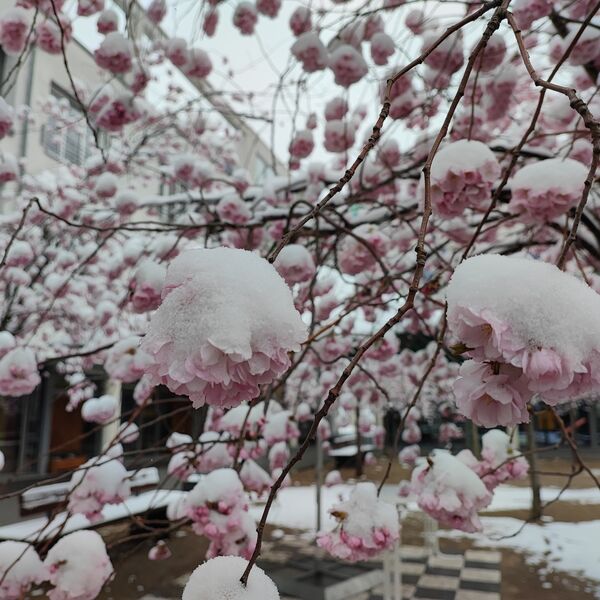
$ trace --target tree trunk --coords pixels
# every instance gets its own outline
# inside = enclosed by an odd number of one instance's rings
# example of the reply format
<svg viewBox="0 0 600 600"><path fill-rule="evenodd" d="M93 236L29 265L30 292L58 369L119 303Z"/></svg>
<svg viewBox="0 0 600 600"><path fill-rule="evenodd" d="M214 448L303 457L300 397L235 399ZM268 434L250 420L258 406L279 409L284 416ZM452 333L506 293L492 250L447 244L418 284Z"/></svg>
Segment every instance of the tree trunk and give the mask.
<svg viewBox="0 0 600 600"><path fill-rule="evenodd" d="M535 453L536 448L535 431L533 417L528 424L527 432L529 456L528 458L530 469L529 473L532 493L532 500L530 516L531 520L537 520L541 517L542 513L540 490L540 485L536 467L537 460Z"/></svg>

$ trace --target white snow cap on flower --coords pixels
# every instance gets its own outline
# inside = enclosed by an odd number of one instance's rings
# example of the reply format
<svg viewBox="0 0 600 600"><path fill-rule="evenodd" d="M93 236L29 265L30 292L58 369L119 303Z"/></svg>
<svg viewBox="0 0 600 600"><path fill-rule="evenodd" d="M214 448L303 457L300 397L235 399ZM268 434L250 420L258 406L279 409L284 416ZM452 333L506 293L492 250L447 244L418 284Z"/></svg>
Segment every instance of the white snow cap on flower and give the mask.
<svg viewBox="0 0 600 600"><path fill-rule="evenodd" d="M226 407L235 406L258 395L259 385L268 383L287 369L290 363L288 352L298 351L306 336L306 327L294 306L290 290L273 266L256 254L238 249L219 248L191 250L183 253L172 262L167 272L162 304L153 315L141 348L152 357L147 372L155 384L164 383L171 391L188 395L196 408L206 403Z"/></svg>
<svg viewBox="0 0 600 600"><path fill-rule="evenodd" d="M285 280L288 285L310 281L316 272L314 261L311 254L305 247L300 244L289 244L281 250L275 261L274 265L278 272Z"/></svg>
<svg viewBox="0 0 600 600"><path fill-rule="evenodd" d="M394 506L378 498L376 486L371 482L361 482L354 487L348 499L334 506L330 512L341 524L334 531L327 533L319 533L317 540L318 545L324 548L334 556L351 561L370 559L383 551L392 547L399 538L400 529L397 510Z"/></svg>
<svg viewBox="0 0 600 600"><path fill-rule="evenodd" d="M97 398L91 398L84 403L81 410L82 417L85 421L99 423L103 424L109 422L115 415L117 411L118 403L117 399L113 396L109 395L104 395Z"/></svg>
<svg viewBox="0 0 600 600"><path fill-rule="evenodd" d="M466 307L475 312L487 309L509 326L518 342L526 346L539 346L553 349L571 360L573 364L584 363L595 352L600 352L600 295L582 281L551 264L536 260L488 254L470 258L457 267L447 288L448 314L450 323L456 311Z"/></svg>
<svg viewBox="0 0 600 600"><path fill-rule="evenodd" d="M123 423L119 430L119 442L126 444L135 442L139 436L139 429L137 425L133 423Z"/></svg>
<svg viewBox="0 0 600 600"><path fill-rule="evenodd" d="M92 600L97 597L105 583L110 579L113 573L113 567L107 554L104 542L97 532L89 530L84 530L71 533L60 539L49 551L44 562L50 573L49 581L56 587L48 592L49 600Z"/></svg>
<svg viewBox="0 0 600 600"><path fill-rule="evenodd" d="M246 587L239 581L248 563L249 562L240 557L230 556L216 557L197 567L191 575L183 592L182 600L279 600L280 596L274 583L259 567L254 566L250 572Z"/></svg>
<svg viewBox="0 0 600 600"><path fill-rule="evenodd" d="M512 199L508 207L512 210L524 213L528 221L534 222L549 221L561 216L579 202L584 186L588 171L587 167L577 160L554 158L536 162L525 166L516 173L511 184Z"/></svg>
<svg viewBox="0 0 600 600"><path fill-rule="evenodd" d="M127 470L120 461L106 456L94 457L82 465L71 477L68 510L74 513L82 513L92 522L99 519L105 504L119 504L131 494Z"/></svg>
<svg viewBox="0 0 600 600"><path fill-rule="evenodd" d="M38 584L47 579L47 572L43 564L33 546L24 542L10 541L5 541L0 544L0 596L4 600L19 600L24 597L33 583Z"/></svg>
<svg viewBox="0 0 600 600"><path fill-rule="evenodd" d="M482 530L477 511L488 506L491 501L492 496L481 479L465 464L461 460L444 450L435 449L428 462L424 460L413 472L411 478L412 489L416 495L418 506L428 514L445 525L468 532Z"/></svg>
<svg viewBox="0 0 600 600"><path fill-rule="evenodd" d="M192 445L193 439L190 435L182 433L176 432L172 432L166 442L166 447L171 450L183 446L187 446Z"/></svg>

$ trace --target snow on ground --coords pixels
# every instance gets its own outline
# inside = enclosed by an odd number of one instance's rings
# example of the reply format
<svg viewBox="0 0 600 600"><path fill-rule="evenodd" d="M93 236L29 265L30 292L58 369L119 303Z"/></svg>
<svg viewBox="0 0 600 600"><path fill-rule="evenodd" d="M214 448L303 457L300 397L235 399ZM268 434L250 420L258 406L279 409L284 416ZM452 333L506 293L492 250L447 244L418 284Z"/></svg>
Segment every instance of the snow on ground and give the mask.
<svg viewBox="0 0 600 600"><path fill-rule="evenodd" d="M474 540L477 546L488 547L509 548L528 554L528 563L535 564L548 563L539 571L542 575L546 572L561 571L580 576L600 583L600 520L575 523L555 522L548 522L542 525L528 524L514 537L509 537L518 531L523 525L523 520L507 517L482 517L484 532L472 534L457 531L438 531L439 537L456 538L466 537ZM600 599L600 585L593 592Z"/></svg>
<svg viewBox="0 0 600 600"><path fill-rule="evenodd" d="M516 518L483 516L484 532L477 534L467 534L457 531L440 531L440 536L452 538L467 537L475 540L476 545L484 547L499 547L510 548L527 554L529 562L533 564L547 563L547 567L542 568L540 572L559 570L600 582L600 520L575 523L555 522L550 521L542 525L528 524L514 537L500 538L514 534L522 527L523 521ZM299 486L281 489L270 512L268 522L273 525L314 531L316 527L316 486ZM531 504L531 489L524 487L501 485L495 492L493 502L485 512L527 509ZM342 484L322 489L322 528L327 529L333 526L334 522L327 513L341 497L347 497L353 486ZM600 492L595 488L566 490L561 497L562 501L583 505L600 504ZM548 486L541 489L542 502L548 502L558 495L560 488ZM382 491L382 498L395 502L397 486L387 484ZM249 510L257 520L262 513L263 505L254 505ZM407 507L409 511L419 511L414 501L409 501ZM600 600L600 584L596 590L592 590Z"/></svg>
<svg viewBox="0 0 600 600"><path fill-rule="evenodd" d="M270 512L268 522L273 525L299 529L314 530L316 526L316 486L298 486L285 488L280 491ZM528 509L531 505L531 489L524 487L501 485L495 491L492 504L483 512ZM334 521L329 519L328 513L332 506L338 502L340 497L347 498L353 486L346 484L342 484L322 489L322 525L326 529L328 524L332 525ZM581 504L600 504L600 492L597 488L567 489L560 498L566 502ZM541 489L542 502L552 501L558 494L561 488L548 486ZM397 498L395 485L385 485L382 491L382 498L393 503ZM262 505L255 505L250 508L253 517L258 519L262 513ZM409 511L420 511L414 501L409 501L407 507Z"/></svg>

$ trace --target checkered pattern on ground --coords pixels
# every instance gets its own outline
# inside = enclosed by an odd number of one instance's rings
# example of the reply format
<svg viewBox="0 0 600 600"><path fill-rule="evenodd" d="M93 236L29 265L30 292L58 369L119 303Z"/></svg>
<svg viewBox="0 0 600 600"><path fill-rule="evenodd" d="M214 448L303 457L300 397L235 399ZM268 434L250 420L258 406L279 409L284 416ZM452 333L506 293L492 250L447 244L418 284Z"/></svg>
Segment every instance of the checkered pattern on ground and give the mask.
<svg viewBox="0 0 600 600"><path fill-rule="evenodd" d="M495 551L467 550L465 554L440 554L428 557L426 548L406 545L401 548L402 561L401 566L403 599L410 600L501 600L501 554ZM360 563L352 565L334 561L317 548L307 539L287 537L279 542L268 542L264 548L263 559L260 563L267 573L276 578L292 575L294 571L305 569L307 573L316 568L320 568L324 575L331 574L330 579L323 582L327 585L335 583L334 578L342 579L381 567L381 563ZM382 586L377 586L369 592L362 592L354 596L349 596L347 600L383 600ZM293 596L287 595L281 597L292 600Z"/></svg>

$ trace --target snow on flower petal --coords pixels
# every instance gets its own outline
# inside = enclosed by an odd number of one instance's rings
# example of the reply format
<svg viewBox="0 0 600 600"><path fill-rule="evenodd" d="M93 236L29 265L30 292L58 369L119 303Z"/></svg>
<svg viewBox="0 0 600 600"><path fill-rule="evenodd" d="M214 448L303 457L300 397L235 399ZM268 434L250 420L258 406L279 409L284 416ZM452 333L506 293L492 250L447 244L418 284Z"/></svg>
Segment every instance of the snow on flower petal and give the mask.
<svg viewBox="0 0 600 600"><path fill-rule="evenodd" d="M182 600L279 600L279 594L273 581L259 567L254 566L250 572L246 586L241 583L240 579L246 568L248 562L240 557L230 556L213 558L196 568L192 573L183 592Z"/></svg>
<svg viewBox="0 0 600 600"><path fill-rule="evenodd" d="M141 348L152 357L147 372L155 384L164 383L173 392L188 395L196 408L206 403L229 408L258 396L260 384L268 383L287 369L290 363L288 352L298 350L306 334L306 328L294 307L289 288L269 263L255 254L239 249L219 248L191 250L178 256L168 268L162 304L153 315Z"/></svg>

